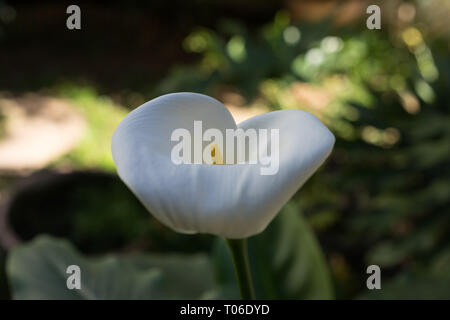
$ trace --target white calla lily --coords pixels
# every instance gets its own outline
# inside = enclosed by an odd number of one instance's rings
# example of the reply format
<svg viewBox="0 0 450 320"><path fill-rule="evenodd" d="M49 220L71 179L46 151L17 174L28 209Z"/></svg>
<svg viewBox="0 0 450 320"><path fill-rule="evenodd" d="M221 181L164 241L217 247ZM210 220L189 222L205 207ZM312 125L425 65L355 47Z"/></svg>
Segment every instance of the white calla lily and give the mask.
<svg viewBox="0 0 450 320"><path fill-rule="evenodd" d="M237 125L224 105L211 97L194 93L175 93L159 97L148 102L129 113L120 124L113 135L112 144L112 154L120 177L151 213L164 224L179 232L188 233L210 233L233 239L249 237L263 231L283 206L327 158L333 147L335 139L332 133L314 116L309 113L298 110L274 111L251 118ZM228 129L279 129L279 171L273 175L260 175L261 164L210 165L206 164L174 164L171 159L171 152L174 144L171 140L171 134L175 129L185 128L192 132L195 121L202 121L204 131L210 128L216 128L224 132Z"/></svg>

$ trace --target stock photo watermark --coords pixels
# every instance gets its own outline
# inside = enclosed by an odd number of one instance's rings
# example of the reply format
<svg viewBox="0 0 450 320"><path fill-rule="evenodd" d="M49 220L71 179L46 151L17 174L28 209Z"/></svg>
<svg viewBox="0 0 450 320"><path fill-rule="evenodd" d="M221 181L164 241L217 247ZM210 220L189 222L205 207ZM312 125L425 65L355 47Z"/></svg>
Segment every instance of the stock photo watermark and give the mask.
<svg viewBox="0 0 450 320"><path fill-rule="evenodd" d="M366 285L369 290L375 290L373 289L380 290L381 288L381 268L377 265L371 265L367 267L366 272L366 273L371 275L366 279Z"/></svg>
<svg viewBox="0 0 450 320"><path fill-rule="evenodd" d="M380 30L381 28L381 10L379 6L377 5L371 5L366 9L366 13L371 15L367 18L366 25L369 30L375 30L373 29Z"/></svg>
<svg viewBox="0 0 450 320"><path fill-rule="evenodd" d="M203 133L203 121L194 121L194 134L193 139L190 131L184 128L177 128L171 133L171 142L179 142L172 148L171 155L171 159L173 163L177 165L184 164L199 164L222 165L243 164L260 165L260 175L274 175L278 173L280 160L279 159L279 129L257 129L250 128L246 130L241 128L233 129L225 129L225 138L222 130L214 128L209 128ZM203 142L210 142L207 146L203 148Z"/></svg>
<svg viewBox="0 0 450 320"><path fill-rule="evenodd" d="M71 5L67 7L66 12L66 13L71 15L69 16L68 16L66 21L66 25L69 30L80 30L81 28L81 10L79 6L77 5Z"/></svg>
<svg viewBox="0 0 450 320"><path fill-rule="evenodd" d="M67 278L66 285L69 290L73 290L75 289L80 290L81 288L81 270L79 266L77 265L71 265L67 267L66 272L66 273L71 275Z"/></svg>

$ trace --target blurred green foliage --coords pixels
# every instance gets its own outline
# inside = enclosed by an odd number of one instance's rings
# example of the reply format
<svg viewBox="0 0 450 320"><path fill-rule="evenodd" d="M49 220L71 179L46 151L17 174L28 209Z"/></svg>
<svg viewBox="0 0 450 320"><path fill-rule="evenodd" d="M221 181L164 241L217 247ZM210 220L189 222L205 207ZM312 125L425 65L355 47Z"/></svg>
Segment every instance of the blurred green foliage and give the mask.
<svg viewBox="0 0 450 320"><path fill-rule="evenodd" d="M110 255L99 258L87 259L79 254L68 242L45 236L41 236L26 246L15 249L8 259L7 269L14 299L100 300L110 299L114 300L173 299L199 299L206 298L213 293L213 275L207 256L203 255L138 255L123 257ZM81 274L80 278L81 286L80 290L68 290L66 283L68 277L66 270L69 265L80 266Z"/></svg>
<svg viewBox="0 0 450 320"><path fill-rule="evenodd" d="M193 90L213 94L225 90L241 94L248 106L261 105L272 109L299 108L317 114L337 135L335 151L325 167L295 197L309 220L318 232L332 267L338 296L348 298L365 289L365 267L371 263L382 266L385 284L392 280L393 284L383 288L383 295L392 287L392 293L385 297L395 297L400 279L407 278L412 287L430 274L433 261L450 250L450 66L448 58L448 38L433 38L432 48L424 38L428 31L423 23L418 22L400 26L388 26L381 32L358 28L345 28L337 29L327 22L312 25L291 23L288 13L279 12L272 23L253 33L237 22L227 21L219 25L217 31L202 29L193 32L185 41L185 49L201 55L198 66L177 67L161 84L158 92ZM404 297L422 297L422 292L409 291ZM450 298L449 286L438 296ZM446 273L432 276L446 278Z"/></svg>
<svg viewBox="0 0 450 320"><path fill-rule="evenodd" d="M231 259L222 239L218 239L212 254L208 259L206 252L193 254L169 253L166 245L164 254L148 253L120 255L120 254L92 257L81 256L68 241L47 236L38 236L31 241L15 248L9 254L7 264L7 274L13 298L18 299L196 299L239 298L235 276ZM298 211L298 207L294 203L286 206L266 232L250 239L249 244L250 258L258 299L333 299L333 291L328 269L314 235ZM82 290L66 290L66 267L75 264L82 269Z"/></svg>
<svg viewBox="0 0 450 320"><path fill-rule="evenodd" d="M248 242L249 260L257 299L334 299L334 294L329 270L321 250L311 229L299 211L297 203L291 202L286 205L275 219L263 233L250 238ZM231 256L223 239L217 239L212 256L219 285L222 291L222 296L231 299L239 299L239 295Z"/></svg>
<svg viewBox="0 0 450 320"><path fill-rule="evenodd" d="M71 152L61 159L57 160L56 166L66 166L76 168L90 169L95 168L114 172L115 168L110 149L110 144L113 132L117 126L127 113L126 109L113 103L111 99L105 96L99 96L92 87L80 86L69 84L56 86L53 90L55 94L72 102L84 117L87 123L85 132L82 141Z"/></svg>

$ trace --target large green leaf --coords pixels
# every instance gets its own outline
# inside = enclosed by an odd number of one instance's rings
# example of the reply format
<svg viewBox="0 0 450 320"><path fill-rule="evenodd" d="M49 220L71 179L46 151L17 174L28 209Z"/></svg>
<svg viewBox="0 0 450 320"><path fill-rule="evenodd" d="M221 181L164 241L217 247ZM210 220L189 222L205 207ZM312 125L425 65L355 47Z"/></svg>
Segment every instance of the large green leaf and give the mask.
<svg viewBox="0 0 450 320"><path fill-rule="evenodd" d="M320 248L311 230L300 213L296 205L289 203L265 231L257 236L250 238L248 244L250 261L257 299L333 299L333 291L329 271ZM213 255L216 269L216 276L222 288L222 295L228 298L238 298L238 292L231 257L223 240L217 242Z"/></svg>
<svg viewBox="0 0 450 320"><path fill-rule="evenodd" d="M8 257L7 266L7 271L14 299L185 299L196 299L208 297L213 293L213 277L208 258L203 255L144 255L124 257L110 255L97 258L87 258L82 256L66 241L45 236L41 236L30 243L13 250ZM81 270L81 289L68 290L66 282L69 276L66 272L68 265L78 265Z"/></svg>

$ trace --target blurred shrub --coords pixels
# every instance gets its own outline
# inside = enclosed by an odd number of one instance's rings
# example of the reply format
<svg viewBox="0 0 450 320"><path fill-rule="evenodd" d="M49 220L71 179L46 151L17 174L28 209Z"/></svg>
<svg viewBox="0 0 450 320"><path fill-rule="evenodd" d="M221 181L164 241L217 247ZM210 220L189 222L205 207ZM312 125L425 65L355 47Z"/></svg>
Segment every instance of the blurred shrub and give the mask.
<svg viewBox="0 0 450 320"><path fill-rule="evenodd" d="M218 31L200 28L185 39L185 50L201 55L198 66L178 66L157 89L158 93L187 90L205 92L216 95L222 90L231 90L242 95L248 105L262 105L273 109L294 108L304 109L317 115L333 130L337 137L336 148L327 166L306 185L296 197L308 219L319 232L321 240L329 256L338 290L338 297L352 297L365 286L365 267L369 264L379 264L383 270L383 281L388 282L391 277L396 284L402 273L429 275L432 260L450 249L450 111L450 66L448 58L448 39L432 37L433 41L430 45L425 38L430 32L423 23L413 21L384 28L382 32L367 30L363 21L360 28L335 28L326 23L310 25L292 23L287 13L279 12L272 23L255 32L250 32L238 22L228 21L219 24ZM450 297L450 289L446 289L443 296ZM385 287L383 293L396 285Z"/></svg>
<svg viewBox="0 0 450 320"><path fill-rule="evenodd" d="M204 253L190 254L177 254L165 252L165 254L147 253L90 257L82 256L65 240L41 235L27 243L12 249L9 253L7 263L7 274L13 297L18 299L174 299L239 298L238 290L231 259L222 239L218 239L210 259ZM334 297L328 269L314 235L299 213L298 206L292 203L286 206L265 233L249 239L250 259L258 299L329 299ZM66 283L67 277L66 268L74 263L82 269L82 290L67 290Z"/></svg>
<svg viewBox="0 0 450 320"><path fill-rule="evenodd" d="M286 205L275 219L262 234L250 238L248 242L249 258L257 299L334 299L334 292L329 271L321 250L312 231L299 211L298 205L292 202ZM239 296L231 256L223 239L217 239L213 254L213 259L219 284L222 290L222 295L226 298L238 300Z"/></svg>
<svg viewBox="0 0 450 320"><path fill-rule="evenodd" d="M98 95L94 89L85 86L83 87L69 84L65 84L53 89L56 94L71 101L74 105L82 114L87 122L86 131L82 140L70 153L55 163L56 166L78 168L94 168L101 169L114 172L115 168L110 149L110 143L114 130L120 122L126 115L128 111L124 108L113 103L111 99L107 97Z"/></svg>
<svg viewBox="0 0 450 320"><path fill-rule="evenodd" d="M179 255L138 255L125 257L115 256L109 256L88 259L80 255L68 242L43 235L27 245L15 249L9 257L7 270L14 299L100 300L110 299L114 300L173 299L197 299L206 298L214 289L212 269L206 256L202 255L183 256ZM68 290L66 283L68 276L66 270L69 265L76 265L80 267L81 273L81 290ZM33 268L28 267L33 264Z"/></svg>

